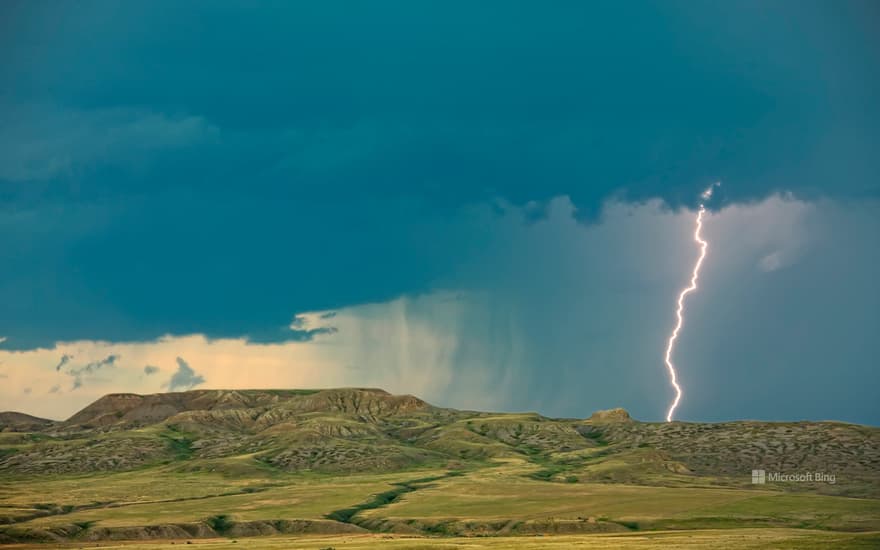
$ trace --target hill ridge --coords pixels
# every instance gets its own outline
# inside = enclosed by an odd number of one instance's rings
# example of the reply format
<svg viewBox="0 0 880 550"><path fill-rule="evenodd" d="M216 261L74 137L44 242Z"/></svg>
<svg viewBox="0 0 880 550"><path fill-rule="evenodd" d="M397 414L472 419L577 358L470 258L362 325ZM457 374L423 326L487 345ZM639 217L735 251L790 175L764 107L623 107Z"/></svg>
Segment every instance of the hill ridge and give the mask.
<svg viewBox="0 0 880 550"><path fill-rule="evenodd" d="M836 422L784 422L659 423L635 421L623 408L597 412L587 419L553 419L534 413L507 413L467 411L438 407L411 395L395 395L377 388L333 388L329 389L207 390L151 394L106 394L60 423L7 413L8 425L0 424L0 430L25 433L0 440L0 473L80 473L125 471L159 464L186 471L206 468L214 470L269 469L291 472L373 472L474 464L500 460L524 460L541 467L531 474L543 480L587 479L602 482L687 484L697 482L741 487L750 482L750 471L830 471L849 480L845 485L811 487L822 492L855 496L880 493L880 428Z"/></svg>

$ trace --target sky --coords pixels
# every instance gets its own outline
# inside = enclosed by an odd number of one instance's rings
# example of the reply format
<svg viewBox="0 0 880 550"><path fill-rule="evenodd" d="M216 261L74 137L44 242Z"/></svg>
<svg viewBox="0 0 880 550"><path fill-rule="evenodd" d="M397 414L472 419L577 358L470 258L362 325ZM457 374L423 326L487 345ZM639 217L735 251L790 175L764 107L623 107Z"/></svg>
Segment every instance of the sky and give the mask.
<svg viewBox="0 0 880 550"><path fill-rule="evenodd" d="M61 419L109 392L147 393L201 388L380 387L457 408L527 411L578 419L602 408L624 407L641 420L662 421L674 393L662 361L677 299L698 254L692 233L701 190L720 181L703 222L709 246L697 292L690 295L674 357L684 395L675 417L689 421L831 419L879 425L880 281L880 9L876 2L498 2L327 2L2 2L0 14L0 408Z"/></svg>

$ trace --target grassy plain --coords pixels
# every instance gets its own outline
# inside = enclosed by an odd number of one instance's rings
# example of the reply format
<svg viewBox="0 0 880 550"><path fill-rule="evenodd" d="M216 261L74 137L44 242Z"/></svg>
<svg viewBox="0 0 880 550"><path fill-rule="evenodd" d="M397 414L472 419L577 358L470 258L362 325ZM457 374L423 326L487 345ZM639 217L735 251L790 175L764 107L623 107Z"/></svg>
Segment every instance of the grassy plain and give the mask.
<svg viewBox="0 0 880 550"><path fill-rule="evenodd" d="M597 520L614 522L636 529L693 528L727 527L736 525L775 526L849 530L880 530L880 500L808 494L784 493L780 491L715 487L671 487L582 482L568 483L550 483L536 480L522 473L531 465L508 461L504 465L475 471L468 475L443 479L421 490L404 495L400 500L384 507L364 512L362 517L402 520L472 520L493 521L515 518L520 521L540 520L569 521Z"/></svg>
<svg viewBox="0 0 880 550"><path fill-rule="evenodd" d="M433 538L392 535L362 535L290 537L286 536L254 538L243 541L224 539L191 540L193 547L208 550L237 550L243 547L259 550L361 550L379 548L390 550L559 550L574 548L597 550L714 550L720 548L732 550L750 550L770 548L781 550L872 549L880 547L880 533L835 533L816 531L785 529L728 529L722 530L669 531L664 532L578 535L463 538ZM93 546L109 550L172 550L180 547L181 541L157 541L153 542L105 543ZM27 549L43 549L46 545L13 545L8 548ZM61 544L57 548L83 548L80 544Z"/></svg>
<svg viewBox="0 0 880 550"><path fill-rule="evenodd" d="M411 396L393 396L379 390L345 389L302 392L208 390L147 396L108 395L67 420L29 433L12 424L0 431L0 543L141 548L165 548L185 541L211 548L570 548L771 548L880 547L880 429L836 423L789 423L661 424L634 422L621 410L606 411L587 419L549 419L534 413L503 414L435 408ZM822 471L838 473L839 484L750 484L753 467L776 471ZM154 541L129 545L122 540Z"/></svg>
<svg viewBox="0 0 880 550"><path fill-rule="evenodd" d="M371 495L392 489L392 484L423 477L431 471L402 472L345 476L278 474L255 477L235 477L206 472L190 473L163 467L129 472L75 476L30 477L0 481L0 516L16 509L24 513L42 509L53 509L63 512L32 519L26 523L32 528L77 523L105 526L134 526L196 521L219 515L227 515L238 521L287 518L306 519L322 519L330 512L367 500Z"/></svg>
<svg viewBox="0 0 880 550"><path fill-rule="evenodd" d="M564 483L543 481L528 475L541 467L522 460L508 459L421 484L386 503L360 510L351 522L372 530L385 531L417 530L446 535L479 534L487 530L518 533L556 533L622 530L702 529L732 527L792 527L814 529L880 531L880 500L721 487L667 487L585 482ZM380 474L347 475L271 473L245 477L203 472L180 472L169 466L134 471L76 476L30 477L0 482L0 515L14 516L49 510L54 513L19 523L23 528L42 529L73 524L94 527L119 527L207 521L221 515L235 522L284 519L325 520L334 512L364 503L407 482L445 475L443 470L418 470Z"/></svg>

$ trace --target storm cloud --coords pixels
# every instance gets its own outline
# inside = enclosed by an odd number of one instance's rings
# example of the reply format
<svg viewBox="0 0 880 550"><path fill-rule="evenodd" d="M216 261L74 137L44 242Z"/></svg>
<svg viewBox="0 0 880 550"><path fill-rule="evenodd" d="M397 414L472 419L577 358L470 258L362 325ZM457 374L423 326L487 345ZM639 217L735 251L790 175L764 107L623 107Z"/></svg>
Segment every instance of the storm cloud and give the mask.
<svg viewBox="0 0 880 550"><path fill-rule="evenodd" d="M13 24L4 40L15 45L0 63L0 77L12 87L0 105L5 124L0 142L0 231L9 236L0 261L27 267L27 275L0 274L0 333L9 338L3 347L21 350L81 339L128 341L200 333L216 338L245 337L259 343L309 339L312 335L287 328L292 314L391 300L403 294L426 292L457 269L453 260L481 237L442 232L463 208L501 199L540 219L551 199L568 196L578 220L594 224L608 198L635 203L658 198L672 207L694 206L698 191L714 180L726 181L715 208L792 190L800 199L877 197L877 128L862 121L879 118L876 35L859 24L871 16L818 4L689 5L687 11L663 2L645 4L639 18L617 6L521 6L513 11L471 6L466 17L449 7L379 3L369 9L347 6L341 20L333 3L306 9L293 3L259 11L236 5L201 7L167 4L179 26L154 33L166 11L129 3L111 8L99 2L76 8L77 16L38 47L52 22L74 8L26 4L0 8ZM828 33L822 23L848 27L852 32ZM767 252L766 269L785 261ZM823 89L833 80L833 110ZM228 40L230 27L238 30L234 48ZM301 57L299 51L320 51L321 56ZM155 70L146 80L140 66Z"/></svg>
<svg viewBox="0 0 880 550"><path fill-rule="evenodd" d="M3 4L0 15L9 31L0 34L0 80L10 84L0 100L0 266L0 341L11 406L74 408L106 391L175 390L204 385L378 385L452 405L522 409L577 416L603 406L627 406L640 418L656 419L670 396L658 353L668 332L673 298L692 258L691 223L700 190L721 179L705 228L711 244L700 291L693 297L679 349L685 392L683 418L835 418L879 422L880 414L867 389L876 386L877 256L880 127L865 121L880 119L876 7L856 1L846 9L816 2L644 3L638 12L611 4L481 4L463 11L447 4L381 2L360 6L330 2L317 7L288 3L255 10L247 4ZM35 397L72 378L76 390L38 403ZM169 373L158 377L142 365L162 365Z"/></svg>

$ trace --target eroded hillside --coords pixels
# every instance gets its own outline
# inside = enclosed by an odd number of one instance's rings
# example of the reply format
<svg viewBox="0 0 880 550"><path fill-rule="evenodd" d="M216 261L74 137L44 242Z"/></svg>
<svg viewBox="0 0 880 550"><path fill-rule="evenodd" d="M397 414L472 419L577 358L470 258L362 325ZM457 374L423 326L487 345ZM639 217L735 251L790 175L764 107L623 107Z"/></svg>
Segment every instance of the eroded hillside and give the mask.
<svg viewBox="0 0 880 550"><path fill-rule="evenodd" d="M586 419L551 419L535 413L489 413L439 408L412 396L396 396L377 389L336 389L328 390L207 390L150 395L116 394L103 397L62 423L11 413L0 414L0 522L8 524L0 534L8 540L48 540L147 537L146 532L182 536L214 536L225 533L379 531L460 534L533 533L554 529L563 532L600 532L630 529L712 527L720 514L746 514L742 521L759 526L802 526L854 530L878 527L880 483L880 429L833 422L646 423L633 420L623 409L599 412ZM751 485L752 469L785 472L826 472L836 475L836 482ZM737 502L756 502L759 511L738 511Z"/></svg>

